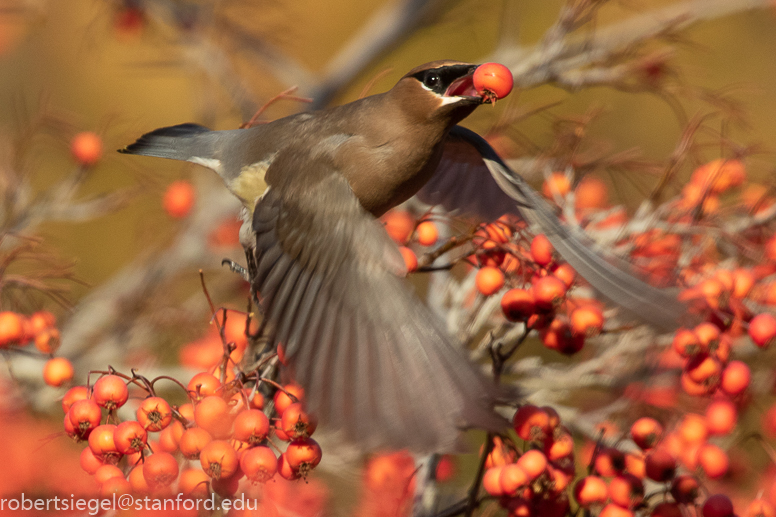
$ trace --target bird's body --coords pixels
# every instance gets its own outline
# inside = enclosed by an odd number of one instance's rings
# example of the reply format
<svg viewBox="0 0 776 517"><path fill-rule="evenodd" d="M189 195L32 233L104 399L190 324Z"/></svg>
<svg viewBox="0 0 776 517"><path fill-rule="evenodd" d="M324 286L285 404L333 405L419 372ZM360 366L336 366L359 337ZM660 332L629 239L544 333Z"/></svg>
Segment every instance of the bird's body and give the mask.
<svg viewBox="0 0 776 517"><path fill-rule="evenodd" d="M452 449L461 427L474 426L498 429L506 423L491 410L498 395L494 386L451 345L440 322L416 299L402 281L404 261L376 218L420 191L426 200L493 218L505 212L519 213L542 228L573 267L616 302L636 311L661 302L660 294L621 270L613 276L610 265L562 226L552 210L502 162L482 138L456 125L483 102L470 84L475 65L450 61L425 64L409 72L389 91L337 107L295 115L247 129L214 132L191 123L149 132L122 152L191 161L214 169L246 208L246 223L240 237L246 250L251 285L270 323L271 343L283 343L296 379L306 388L311 408L317 412L322 424L342 431L346 438L367 448L406 447L419 451ZM655 320L671 313L671 307L659 307Z"/></svg>

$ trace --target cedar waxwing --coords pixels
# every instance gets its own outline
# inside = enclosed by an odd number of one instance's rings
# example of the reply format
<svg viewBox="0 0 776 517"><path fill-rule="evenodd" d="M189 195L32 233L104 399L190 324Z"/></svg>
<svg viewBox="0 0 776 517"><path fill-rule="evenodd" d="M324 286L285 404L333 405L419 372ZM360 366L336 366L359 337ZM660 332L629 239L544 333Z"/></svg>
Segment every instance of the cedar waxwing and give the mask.
<svg viewBox="0 0 776 517"><path fill-rule="evenodd" d="M452 345L439 320L412 294L402 278L406 270L400 252L376 218L416 194L424 201L492 220L506 213L518 214L544 232L564 259L607 298L662 328L671 327L684 310L674 296L630 276L626 267L597 252L583 236L560 222L553 209L500 159L484 139L457 124L484 102L471 83L475 65L450 60L421 65L402 77L391 90L336 107L294 115L247 129L215 131L191 123L159 129L147 134L120 152L190 161L213 169L245 206L241 239L246 251L250 286L271 326L270 342L283 344L294 377L305 389L309 406L323 424L366 449L406 447L418 452L452 450L462 427L504 428L507 423L492 411L500 392Z"/></svg>

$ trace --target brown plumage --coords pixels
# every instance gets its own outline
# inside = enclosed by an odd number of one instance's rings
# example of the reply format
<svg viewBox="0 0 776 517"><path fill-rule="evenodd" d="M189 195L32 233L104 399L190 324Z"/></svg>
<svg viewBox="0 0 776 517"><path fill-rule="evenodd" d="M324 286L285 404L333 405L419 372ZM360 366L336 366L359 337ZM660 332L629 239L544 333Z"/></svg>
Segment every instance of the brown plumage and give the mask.
<svg viewBox="0 0 776 517"><path fill-rule="evenodd" d="M518 213L547 233L563 257L607 297L659 325L671 326L679 311L674 298L641 282L600 255L580 236L563 226L547 204L502 162L482 138L456 125L482 102L470 83L476 65L446 61L426 64L410 71L388 92L329 109L296 115L245 130L213 131L190 124L161 129L145 135L122 152L192 161L214 169L246 207L244 239L251 285L269 319L272 343L284 343L295 377L307 390L309 404L325 425L366 448L407 447L420 452L454 449L460 428L470 426L498 429L506 423L492 411L498 391L449 341L440 322L414 296L402 280L404 264L396 246L375 218L417 193L426 201L493 219L506 212Z"/></svg>

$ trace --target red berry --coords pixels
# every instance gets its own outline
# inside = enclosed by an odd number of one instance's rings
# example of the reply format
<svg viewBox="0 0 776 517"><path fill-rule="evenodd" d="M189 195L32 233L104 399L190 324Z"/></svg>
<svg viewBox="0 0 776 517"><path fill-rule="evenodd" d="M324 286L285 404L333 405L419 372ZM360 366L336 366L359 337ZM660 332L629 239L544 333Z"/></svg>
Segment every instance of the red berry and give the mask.
<svg viewBox="0 0 776 517"><path fill-rule="evenodd" d="M144 479L151 488L163 488L169 486L178 478L179 466L177 461L171 454L164 452L158 452L145 458L144 462L142 466Z"/></svg>
<svg viewBox="0 0 776 517"><path fill-rule="evenodd" d="M417 242L423 246L432 246L437 242L439 234L435 224L433 221L422 221L416 228Z"/></svg>
<svg viewBox="0 0 776 517"><path fill-rule="evenodd" d="M107 375L98 379L94 385L93 396L94 401L99 405L109 410L112 410L122 406L128 399L128 388L124 381L121 377L114 375Z"/></svg>
<svg viewBox="0 0 776 517"><path fill-rule="evenodd" d="M487 266L482 268L476 273L475 284L479 292L485 296L489 296L499 291L504 286L504 275L502 271L495 267Z"/></svg>
<svg viewBox="0 0 776 517"><path fill-rule="evenodd" d="M660 423L653 419L648 417L643 417L636 421L631 428L631 436L634 441L640 448L644 450L653 448L661 440L663 433L663 428Z"/></svg>
<svg viewBox="0 0 776 517"><path fill-rule="evenodd" d="M530 250L533 261L540 266L545 267L552 263L553 259L554 248L547 237L543 234L537 234L531 242Z"/></svg>
<svg viewBox="0 0 776 517"><path fill-rule="evenodd" d="M496 63L486 63L477 67L473 76L473 83L476 90L487 99L492 100L504 98L510 93L513 87L513 77L511 72L506 66Z"/></svg>
<svg viewBox="0 0 776 517"><path fill-rule="evenodd" d="M74 369L72 363L67 359L60 357L56 357L47 361L44 366L43 373L43 380L50 386L55 387L59 387L73 379L74 373Z"/></svg>
<svg viewBox="0 0 776 517"><path fill-rule="evenodd" d="M728 400L723 399L719 399L711 402L708 406L705 415L707 428L710 435L728 435L735 427L737 420L737 409L735 405Z"/></svg>
<svg viewBox="0 0 776 517"><path fill-rule="evenodd" d="M76 161L83 166L92 166L101 158L102 152L102 140L98 135L92 132L82 132L75 135L71 141L71 151Z"/></svg>
<svg viewBox="0 0 776 517"><path fill-rule="evenodd" d="M751 372L748 366L744 363L740 361L731 361L722 372L720 387L724 392L731 396L739 395L747 389L751 380Z"/></svg>
<svg viewBox="0 0 776 517"><path fill-rule="evenodd" d="M258 446L247 450L241 455L239 463L242 471L251 482L258 483L263 483L271 479L277 471L277 459L272 450L265 446Z"/></svg>
<svg viewBox="0 0 776 517"><path fill-rule="evenodd" d="M702 517L731 517L734 513L733 505L730 499L724 494L716 494L709 497L704 503L702 509Z"/></svg>
<svg viewBox="0 0 776 517"><path fill-rule="evenodd" d="M405 263L406 268L408 273L412 272L416 270L418 266L418 262L417 257L413 250L404 246L400 246L399 250Z"/></svg>
<svg viewBox="0 0 776 517"><path fill-rule="evenodd" d="M532 291L537 309L548 311L553 309L560 305L564 299L567 288L565 283L561 280L552 275L536 279L532 286Z"/></svg>
<svg viewBox="0 0 776 517"><path fill-rule="evenodd" d="M174 218L182 218L187 216L194 205L196 194L193 186L187 181L180 180L170 184L165 192L163 199L163 206L168 215Z"/></svg>
<svg viewBox="0 0 776 517"><path fill-rule="evenodd" d="M606 484L601 478L594 476L587 476L582 478L575 484L573 492L576 500L581 507L587 508L595 504L603 504L606 500L608 496L608 489Z"/></svg>
<svg viewBox="0 0 776 517"><path fill-rule="evenodd" d="M645 461L646 475L651 479L658 482L664 482L673 478L676 470L676 460L668 451L659 448L651 450L646 456Z"/></svg>
<svg viewBox="0 0 776 517"><path fill-rule="evenodd" d="M501 308L506 318L510 321L523 321L535 313L535 305L533 296L530 291L515 288L507 291L503 296L501 302Z"/></svg>
<svg viewBox="0 0 776 517"><path fill-rule="evenodd" d="M764 313L756 316L749 322L749 335L752 340L758 347L765 348L769 346L776 338L776 318L770 314Z"/></svg>

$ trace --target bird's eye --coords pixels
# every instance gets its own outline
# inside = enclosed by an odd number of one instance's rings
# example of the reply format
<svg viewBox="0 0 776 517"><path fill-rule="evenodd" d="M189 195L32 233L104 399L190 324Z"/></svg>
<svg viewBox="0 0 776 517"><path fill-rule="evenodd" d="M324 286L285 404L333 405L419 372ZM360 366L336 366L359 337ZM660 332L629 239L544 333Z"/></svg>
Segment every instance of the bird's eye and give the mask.
<svg viewBox="0 0 776 517"><path fill-rule="evenodd" d="M441 77L435 72L428 72L424 78L424 85L431 89L433 89L439 86L441 82Z"/></svg>

